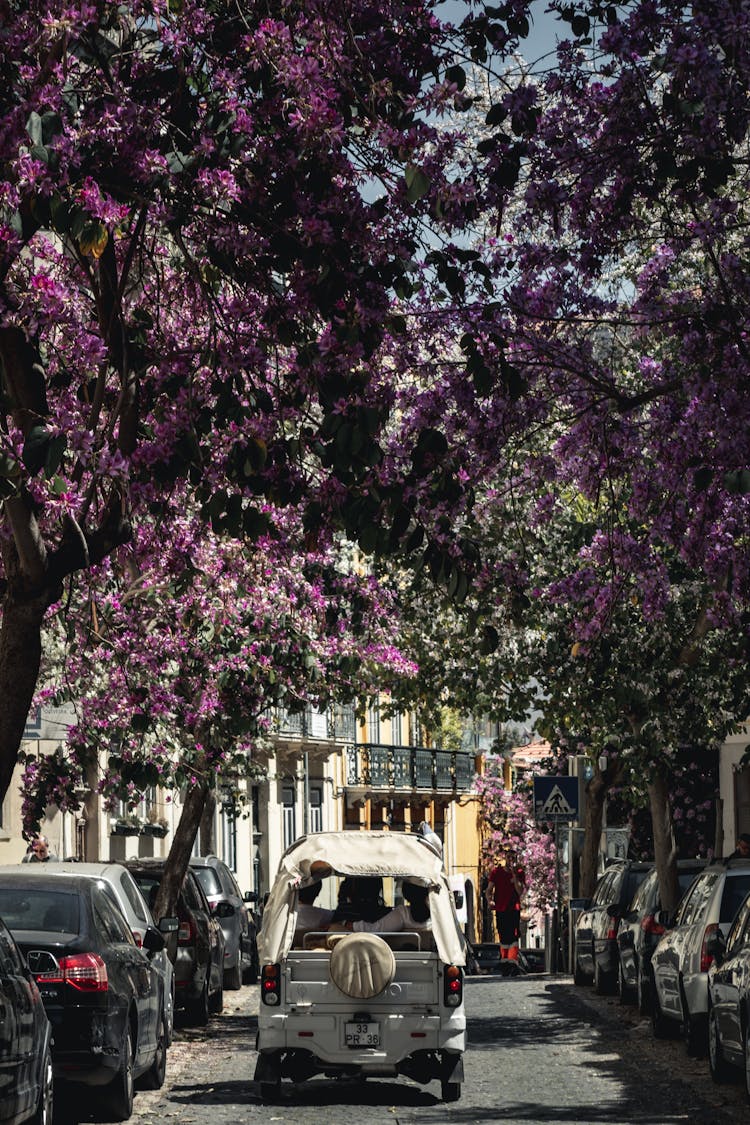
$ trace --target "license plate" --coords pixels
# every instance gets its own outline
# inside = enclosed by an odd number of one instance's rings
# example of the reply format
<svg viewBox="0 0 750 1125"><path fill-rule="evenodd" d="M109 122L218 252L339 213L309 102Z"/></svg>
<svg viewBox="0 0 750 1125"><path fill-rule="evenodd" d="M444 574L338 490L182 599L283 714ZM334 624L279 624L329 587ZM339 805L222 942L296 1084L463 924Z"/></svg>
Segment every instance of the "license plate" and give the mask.
<svg viewBox="0 0 750 1125"><path fill-rule="evenodd" d="M380 1031L379 1024L374 1022L347 1022L345 1026L345 1046L356 1048L380 1047Z"/></svg>

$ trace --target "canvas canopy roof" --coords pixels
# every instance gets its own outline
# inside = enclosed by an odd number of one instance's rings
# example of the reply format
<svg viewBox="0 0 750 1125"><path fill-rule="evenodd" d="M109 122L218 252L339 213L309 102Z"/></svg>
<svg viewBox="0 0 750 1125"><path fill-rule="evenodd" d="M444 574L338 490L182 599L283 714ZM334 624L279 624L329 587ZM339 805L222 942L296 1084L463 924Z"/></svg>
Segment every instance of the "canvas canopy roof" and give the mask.
<svg viewBox="0 0 750 1125"><path fill-rule="evenodd" d="M463 965L465 961L465 945L455 914L452 895L443 870L442 859L423 837L395 832L346 831L310 834L293 843L282 856L277 875L264 911L262 928L257 942L262 963L276 963L291 949L296 923L295 897L297 889L331 875L352 876L406 877L430 887L430 906L433 936L440 959L446 963Z"/></svg>

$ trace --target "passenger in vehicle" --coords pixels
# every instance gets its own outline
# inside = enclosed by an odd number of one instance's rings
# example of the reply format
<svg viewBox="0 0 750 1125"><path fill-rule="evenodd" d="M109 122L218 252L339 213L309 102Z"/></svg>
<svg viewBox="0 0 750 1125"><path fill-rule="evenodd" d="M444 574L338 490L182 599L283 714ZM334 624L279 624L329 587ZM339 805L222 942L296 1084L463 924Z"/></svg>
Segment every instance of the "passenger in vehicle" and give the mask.
<svg viewBox="0 0 750 1125"><path fill-rule="evenodd" d="M349 923L353 932L382 933L396 933L406 930L420 932L431 930L431 920L429 902L429 888L405 881L402 886L402 892L406 902L389 911L376 921L354 920Z"/></svg>
<svg viewBox="0 0 750 1125"><path fill-rule="evenodd" d="M383 900L383 889L382 880L378 877L346 877L339 888L338 904L332 918L334 923L361 921L370 923L376 922L389 911Z"/></svg>
<svg viewBox="0 0 750 1125"><path fill-rule="evenodd" d="M316 882L306 887L300 888L297 893L297 915L295 937L299 931L326 930L334 915L334 910L314 906L314 902L321 889L321 882Z"/></svg>

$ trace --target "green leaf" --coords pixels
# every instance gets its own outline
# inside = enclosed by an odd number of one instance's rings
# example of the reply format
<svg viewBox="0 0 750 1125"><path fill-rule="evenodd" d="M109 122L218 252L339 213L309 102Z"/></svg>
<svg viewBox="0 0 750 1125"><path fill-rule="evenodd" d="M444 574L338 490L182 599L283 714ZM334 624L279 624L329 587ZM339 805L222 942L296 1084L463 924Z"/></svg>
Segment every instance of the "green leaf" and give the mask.
<svg viewBox="0 0 750 1125"><path fill-rule="evenodd" d="M52 441L52 436L45 425L33 425L25 439L22 456L23 462L29 472L34 475L45 466L49 446Z"/></svg>
<svg viewBox="0 0 750 1125"><path fill-rule="evenodd" d="M55 475L60 465L67 447L67 441L65 435L60 434L54 437L49 443L46 454L44 465L45 476L49 480Z"/></svg>
<svg viewBox="0 0 750 1125"><path fill-rule="evenodd" d="M41 117L36 111L32 111L27 119L26 130L34 146L40 146L43 144L42 121Z"/></svg>
<svg viewBox="0 0 750 1125"><path fill-rule="evenodd" d="M449 82L456 85L459 90L464 90L466 83L466 73L462 66L456 65L448 68L446 72L446 77Z"/></svg>
<svg viewBox="0 0 750 1125"><path fill-rule="evenodd" d="M419 167L411 164L406 167L405 175L407 190L407 199L413 203L424 197L430 190L430 180L426 173Z"/></svg>
<svg viewBox="0 0 750 1125"><path fill-rule="evenodd" d="M502 103L497 103L491 107L486 116L485 121L488 126L494 126L498 125L504 121L508 115L508 111Z"/></svg>
<svg viewBox="0 0 750 1125"><path fill-rule="evenodd" d="M496 629L490 625L485 625L483 629L482 636L480 643L480 653L483 655L488 655L496 651L499 645L499 635Z"/></svg>

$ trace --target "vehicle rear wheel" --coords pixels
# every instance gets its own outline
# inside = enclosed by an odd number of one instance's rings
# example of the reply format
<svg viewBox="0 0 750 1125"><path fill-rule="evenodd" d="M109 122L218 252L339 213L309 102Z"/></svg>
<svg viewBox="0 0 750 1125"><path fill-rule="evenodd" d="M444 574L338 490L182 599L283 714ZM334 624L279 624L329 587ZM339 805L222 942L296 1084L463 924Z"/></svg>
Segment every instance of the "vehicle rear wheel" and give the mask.
<svg viewBox="0 0 750 1125"><path fill-rule="evenodd" d="M30 1125L52 1125L53 1117L54 1093L54 1083L51 1053L48 1046L44 1059L41 1074L41 1085L38 1103L34 1115L30 1120Z"/></svg>
<svg viewBox="0 0 750 1125"><path fill-rule="evenodd" d="M711 1007L709 1011L708 1024L708 1046L709 1066L712 1078L717 1084L727 1081L730 1076L730 1069L724 1057L721 1045L715 1009Z"/></svg>
<svg viewBox="0 0 750 1125"><path fill-rule="evenodd" d="M574 982L577 986L581 986L585 985L589 982L587 974L581 969L576 951L574 949L574 965L573 976Z"/></svg>
<svg viewBox="0 0 750 1125"><path fill-rule="evenodd" d="M630 987L626 983L621 961L618 958L617 979L617 991L619 998L621 1004L628 1004L632 1002L632 995Z"/></svg>
<svg viewBox="0 0 750 1125"><path fill-rule="evenodd" d="M611 974L604 972L596 962L594 972L594 986L595 992L599 995L611 994L612 990L612 979Z"/></svg>
<svg viewBox="0 0 750 1125"><path fill-rule="evenodd" d="M102 1104L109 1120L118 1122L128 1120L133 1112L134 1089L132 1041L130 1027L126 1028L121 1050L120 1067L114 1079L102 1091Z"/></svg>
<svg viewBox="0 0 750 1125"><path fill-rule="evenodd" d="M223 974L219 986L210 997L209 1002L209 1010L211 1014L217 1014L221 1013L224 1004L223 987Z"/></svg>
<svg viewBox="0 0 750 1125"><path fill-rule="evenodd" d="M242 969L241 964L240 955L238 952L238 960L236 965L224 971L224 980L223 985L224 989L231 991L239 990L242 986Z"/></svg>
<svg viewBox="0 0 750 1125"><path fill-rule="evenodd" d="M450 1103L458 1101L461 1096L461 1083L448 1081L446 1082L441 1082L441 1095L443 1102Z"/></svg>
<svg viewBox="0 0 750 1125"><path fill-rule="evenodd" d="M157 1090L163 1086L166 1074L167 1054L166 1030L163 1015L159 1019L155 1056L152 1065L139 1079L139 1087L144 1089Z"/></svg>
<svg viewBox="0 0 750 1125"><path fill-rule="evenodd" d="M653 977L650 983L651 999L651 1015L653 1032L656 1039L665 1039L670 1037L672 1033L670 1023L662 1011Z"/></svg>
<svg viewBox="0 0 750 1125"><path fill-rule="evenodd" d="M681 986L682 1021L681 1025L682 1035L688 1055L692 1057L700 1057L705 1053L706 1045L706 1028L705 1021L699 1017L691 1016L684 991Z"/></svg>
<svg viewBox="0 0 750 1125"><path fill-rule="evenodd" d="M649 984L647 978L644 977L639 967L637 973L637 1001L639 1013L644 1016L648 1014L649 1010Z"/></svg>
<svg viewBox="0 0 750 1125"><path fill-rule="evenodd" d="M206 1026L209 1019L209 989L208 970L201 993L197 1000L190 1001L187 1006L186 1010L189 1023L195 1026Z"/></svg>

